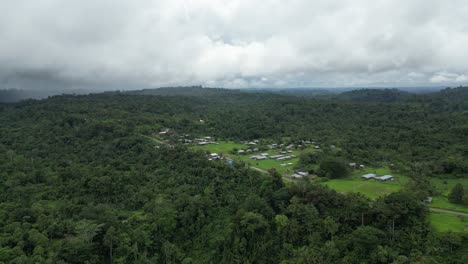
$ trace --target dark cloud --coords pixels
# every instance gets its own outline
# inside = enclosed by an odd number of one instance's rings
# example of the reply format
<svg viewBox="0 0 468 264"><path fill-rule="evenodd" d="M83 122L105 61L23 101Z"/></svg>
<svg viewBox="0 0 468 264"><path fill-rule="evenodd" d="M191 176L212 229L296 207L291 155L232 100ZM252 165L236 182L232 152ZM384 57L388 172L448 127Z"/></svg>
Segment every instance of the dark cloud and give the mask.
<svg viewBox="0 0 468 264"><path fill-rule="evenodd" d="M468 2L460 0L445 1L431 0L393 0L371 1L321 0L317 1L297 0L286 1L270 0L231 0L227 1L193 0L133 0L82 0L78 1L46 0L0 1L0 84L7 88L29 88L60 87L102 89L117 89L177 85L202 84L208 86L233 87L369 86L456 85L466 83L468 78L468 23L466 19Z"/></svg>

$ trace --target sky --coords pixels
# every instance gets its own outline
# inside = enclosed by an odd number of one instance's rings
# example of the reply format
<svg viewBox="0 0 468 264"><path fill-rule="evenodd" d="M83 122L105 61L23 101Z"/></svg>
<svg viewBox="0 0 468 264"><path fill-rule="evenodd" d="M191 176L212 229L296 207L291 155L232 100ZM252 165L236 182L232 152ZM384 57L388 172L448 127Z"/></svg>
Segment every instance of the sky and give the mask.
<svg viewBox="0 0 468 264"><path fill-rule="evenodd" d="M468 84L468 1L461 0L223 0L15 0L0 0L0 88L41 89L53 87L68 89L86 88L93 89L135 89L168 86L202 85L209 87L242 88L332 87L398 87L421 86L456 86Z"/></svg>

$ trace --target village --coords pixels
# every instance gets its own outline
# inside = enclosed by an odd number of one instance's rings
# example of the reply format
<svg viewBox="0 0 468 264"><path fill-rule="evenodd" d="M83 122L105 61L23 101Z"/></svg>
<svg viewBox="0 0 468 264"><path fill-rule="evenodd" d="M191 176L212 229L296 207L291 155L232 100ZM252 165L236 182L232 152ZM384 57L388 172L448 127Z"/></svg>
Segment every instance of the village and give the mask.
<svg viewBox="0 0 468 264"><path fill-rule="evenodd" d="M294 167L295 163L289 161L298 157L294 155L292 149L299 149L303 150L309 148L312 146L314 150L319 150L320 146L314 142L305 140L301 140L301 144L296 145L292 144L276 143L266 145L270 152L275 151L274 155L270 155L267 151L258 154L254 154L262 150L257 146L261 142L258 140L252 140L254 141L240 142L249 148L245 149L241 149L237 150L236 155L242 155L253 154L248 157L253 161L276 160L281 168L290 167ZM380 176L374 173L362 174L361 178L367 180L374 180L382 182L387 181L393 181L395 176L387 174ZM302 170L292 170L287 169L287 173L282 176L292 179L300 179L309 176L309 172ZM233 162L232 158L215 153L210 153L208 157L209 160L225 160L231 165ZM207 137L195 139L199 146L205 146L210 144L219 145L218 142L211 141L212 137L207 136ZM358 169L362 171L367 167L362 164L358 165L355 163L348 163L349 167L353 170ZM331 146L330 147L335 148L335 146Z"/></svg>
<svg viewBox="0 0 468 264"><path fill-rule="evenodd" d="M211 161L223 161L230 165L234 164L236 160L245 162L254 168L260 171L267 171L272 168L283 175L283 177L290 179L301 179L305 177L315 177L309 172L297 167L298 159L298 155L305 152L315 152L322 151L320 144L315 141L307 140L301 140L294 142L272 142L256 139L249 141L235 142L217 141L214 136L191 137L188 133L177 137L177 141L196 149L202 149L207 151L207 159ZM366 173L366 165L350 162L348 165L352 171L362 171L361 178L365 180L373 180L381 182L392 181L396 178L392 175L386 174L379 176L375 173ZM166 136L171 135L171 129L165 129L159 132L159 136ZM331 145L327 148L336 149L336 145Z"/></svg>
<svg viewBox="0 0 468 264"><path fill-rule="evenodd" d="M151 138L154 140L169 145L180 143L194 150L203 150L208 160L215 162L223 162L230 166L240 162L246 164L252 169L266 174L270 169L274 169L283 176L284 181L297 181L305 178L343 193L353 192L360 193L372 199L398 191L408 184L411 178L398 172L397 166L391 163L375 167L351 161L345 165L351 170L351 175L345 178L331 179L322 178L299 166L300 155L307 153L320 153L325 151L332 154L334 150L339 150L339 146L321 144L316 141L306 139L293 141L287 138L280 140L257 139L236 142L222 140L210 135L202 136L194 136L187 134L180 134L170 129L163 129ZM427 197L421 201L429 205L432 210L454 210L455 216L434 213L430 215L434 222L440 223L449 219L460 226L460 219L455 219L456 215L468 213L468 208L449 203L447 199L447 193L459 180L449 180L431 179L432 184L438 188L440 194L433 197ZM314 165L314 170L318 169L318 165Z"/></svg>

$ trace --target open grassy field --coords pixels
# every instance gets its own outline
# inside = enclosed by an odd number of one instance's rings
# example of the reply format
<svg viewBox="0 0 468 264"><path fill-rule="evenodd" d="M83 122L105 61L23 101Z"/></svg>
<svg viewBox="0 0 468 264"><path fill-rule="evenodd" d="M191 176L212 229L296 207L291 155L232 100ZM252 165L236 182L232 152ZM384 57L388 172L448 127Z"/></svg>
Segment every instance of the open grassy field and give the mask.
<svg viewBox="0 0 468 264"><path fill-rule="evenodd" d="M377 198L380 196L384 195L400 190L404 184L408 181L408 177L398 174L393 173L387 168L368 168L362 171L358 170L354 171L351 177L342 179L335 179L324 182L322 184L327 186L340 192L357 192L361 193L371 198ZM381 182L374 180L366 180L361 178L361 176L368 173L375 173L378 175L384 175L389 174L395 177L394 181Z"/></svg>
<svg viewBox="0 0 468 264"><path fill-rule="evenodd" d="M230 155L229 152L236 148L239 149L246 149L248 145L227 141L220 141L219 144L211 144L202 146L198 146L198 145L193 148L198 149L209 151L211 153L215 153L219 154Z"/></svg>
<svg viewBox="0 0 468 264"><path fill-rule="evenodd" d="M393 184L389 182L383 182L360 180L356 180L351 178L347 179L331 180L323 183L323 184L339 192L352 192L361 193L371 198L377 198L384 195L400 190L401 186L397 184Z"/></svg>
<svg viewBox="0 0 468 264"><path fill-rule="evenodd" d="M457 183L459 183L463 185L466 191L467 189L468 191L468 178L466 179L460 178L444 179L434 178L433 180L432 178L432 183L438 191L442 193L442 195L446 196Z"/></svg>
<svg viewBox="0 0 468 264"><path fill-rule="evenodd" d="M446 214L431 212L430 217L430 221L435 230L439 232L446 232L450 231L455 232L468 232L468 229L465 229L466 226L468 226L468 218L466 217L459 216L448 214Z"/></svg>
<svg viewBox="0 0 468 264"><path fill-rule="evenodd" d="M444 209L456 211L468 213L468 206L466 205L462 205L450 203L446 197L440 196L436 196L438 197L433 197L433 200L429 207L431 207Z"/></svg>

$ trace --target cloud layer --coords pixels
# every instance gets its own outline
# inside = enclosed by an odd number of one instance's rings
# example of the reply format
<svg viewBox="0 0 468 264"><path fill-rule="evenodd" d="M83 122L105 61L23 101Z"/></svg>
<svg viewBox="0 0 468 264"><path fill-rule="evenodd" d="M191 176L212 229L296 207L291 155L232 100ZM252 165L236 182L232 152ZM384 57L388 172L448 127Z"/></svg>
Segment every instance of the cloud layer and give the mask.
<svg viewBox="0 0 468 264"><path fill-rule="evenodd" d="M468 2L464 0L441 1L437 0L312 0L226 0L222 1L206 0L99 0L14 0L0 0L0 87L33 86L38 83L75 87L100 87L133 88L198 84L221 87L302 87L455 85L466 84L468 80Z"/></svg>

